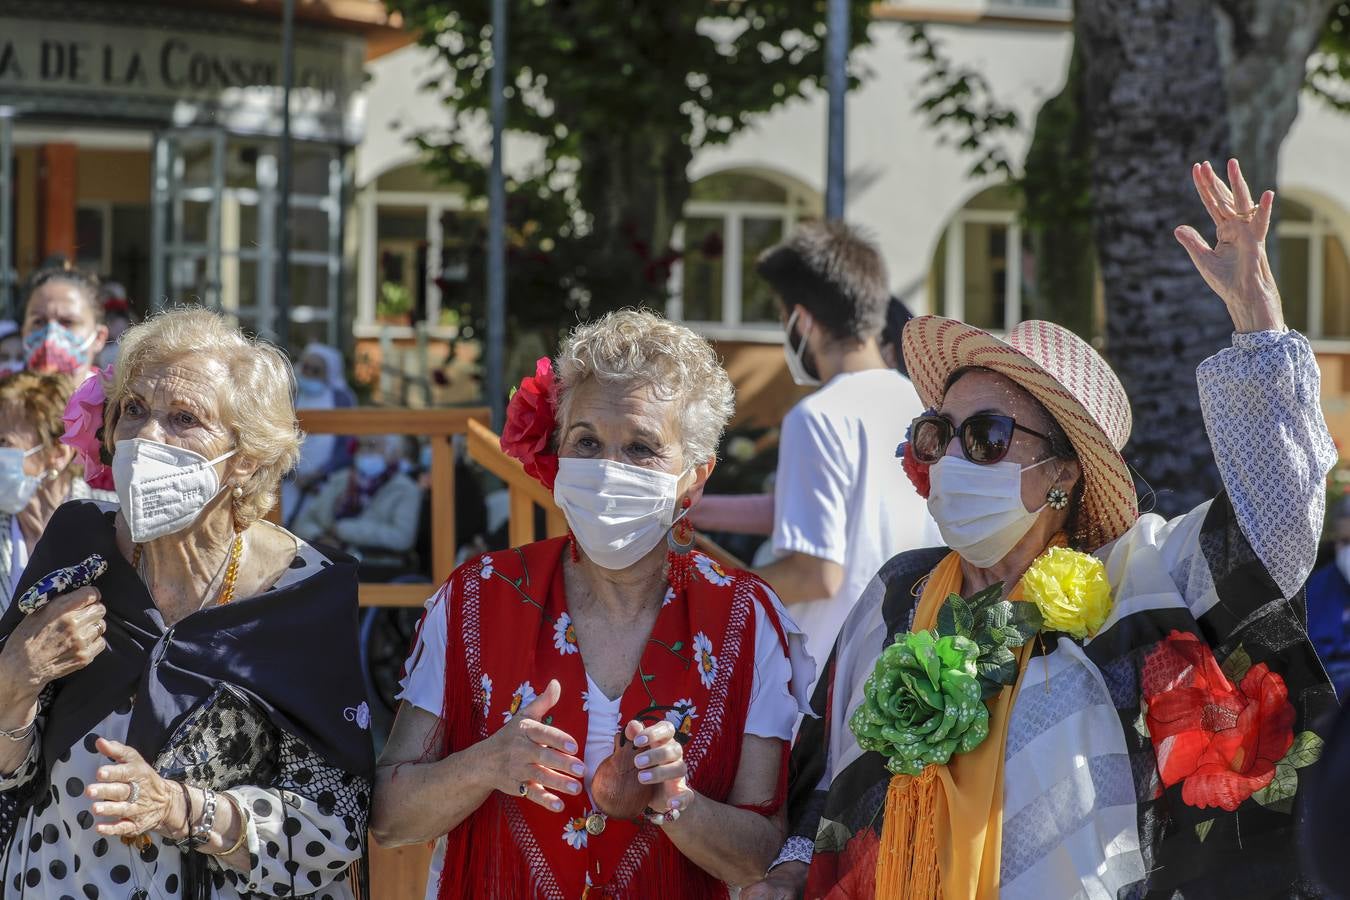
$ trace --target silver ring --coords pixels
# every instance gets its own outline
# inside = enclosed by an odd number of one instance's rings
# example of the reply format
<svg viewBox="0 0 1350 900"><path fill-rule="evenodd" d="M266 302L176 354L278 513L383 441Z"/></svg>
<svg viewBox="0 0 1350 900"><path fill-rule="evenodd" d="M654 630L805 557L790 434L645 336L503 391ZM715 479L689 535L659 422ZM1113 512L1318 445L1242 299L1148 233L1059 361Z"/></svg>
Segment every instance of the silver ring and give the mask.
<svg viewBox="0 0 1350 900"><path fill-rule="evenodd" d="M521 781L518 786L518 792L519 796L524 797L528 794L528 786L527 782Z"/></svg>
<svg viewBox="0 0 1350 900"><path fill-rule="evenodd" d="M129 785L130 794L126 802L133 805L137 803L141 792L141 786L139 782L130 782Z"/></svg>

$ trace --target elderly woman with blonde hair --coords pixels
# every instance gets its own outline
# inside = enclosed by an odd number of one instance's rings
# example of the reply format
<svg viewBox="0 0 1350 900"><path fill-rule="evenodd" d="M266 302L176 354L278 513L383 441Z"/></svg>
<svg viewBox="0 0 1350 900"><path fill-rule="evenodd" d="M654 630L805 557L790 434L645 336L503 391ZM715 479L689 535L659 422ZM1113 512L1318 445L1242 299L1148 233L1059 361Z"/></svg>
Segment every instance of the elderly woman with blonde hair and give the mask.
<svg viewBox="0 0 1350 900"><path fill-rule="evenodd" d="M59 508L33 554L0 626L0 872L5 896L165 897L352 896L362 854L373 762L357 652L355 568L348 559L332 560L263 518L275 503L279 480L296 460L300 436L293 407L294 384L288 360L274 347L246 338L218 314L186 307L163 314L126 331L114 379L89 379L73 399L66 440L81 449L88 475L108 464L121 506L80 500Z"/></svg>
<svg viewBox="0 0 1350 900"><path fill-rule="evenodd" d="M429 898L605 897L718 897L761 876L784 834L785 752L813 674L798 633L769 587L751 574L726 570L696 550L686 516L714 469L716 445L732 411L732 384L709 345L686 328L631 309L580 325L566 340L555 362L543 358L512 399L501 445L552 491L570 526L571 534L474 559L457 570L428 605L402 688L402 706L378 771L372 832L385 846L438 839L427 894Z"/></svg>

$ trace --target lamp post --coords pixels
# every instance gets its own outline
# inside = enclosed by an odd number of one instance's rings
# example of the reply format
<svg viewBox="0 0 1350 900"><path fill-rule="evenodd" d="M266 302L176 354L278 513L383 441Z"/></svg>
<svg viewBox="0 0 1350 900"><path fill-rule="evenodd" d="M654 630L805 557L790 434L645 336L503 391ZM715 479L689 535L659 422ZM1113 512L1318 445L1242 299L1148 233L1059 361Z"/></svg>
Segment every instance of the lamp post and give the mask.
<svg viewBox="0 0 1350 900"><path fill-rule="evenodd" d="M828 134L825 211L827 219L838 220L844 218L846 185L845 156L846 95L848 86L849 0L829 0L827 20L826 73L828 97Z"/></svg>
<svg viewBox="0 0 1350 900"><path fill-rule="evenodd" d="M506 295L505 270L505 207L503 161L503 133L505 126L505 89L508 21L506 0L492 0L492 48L493 58L490 83L491 93L492 152L488 186L489 210L487 261L487 311L486 388L492 415L492 426L500 433L505 423L505 402L504 344Z"/></svg>

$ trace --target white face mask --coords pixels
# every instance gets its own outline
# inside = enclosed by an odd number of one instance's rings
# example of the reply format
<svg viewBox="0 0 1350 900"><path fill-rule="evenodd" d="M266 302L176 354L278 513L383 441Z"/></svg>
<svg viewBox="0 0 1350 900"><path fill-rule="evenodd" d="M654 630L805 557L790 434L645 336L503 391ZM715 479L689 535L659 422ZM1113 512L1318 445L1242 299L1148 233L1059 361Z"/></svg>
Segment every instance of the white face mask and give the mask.
<svg viewBox="0 0 1350 900"><path fill-rule="evenodd" d="M980 568L988 568L1002 559L1028 532L1045 506L1029 512L1022 503L1022 474L1053 460L1054 456L1025 468L1014 462L1006 461L990 465L978 465L960 457L944 456L930 468L931 489L927 504L946 544L970 564Z"/></svg>
<svg viewBox="0 0 1350 900"><path fill-rule="evenodd" d="M620 570L633 565L656 547L674 524L678 489L682 476L600 459L559 459L559 471L554 487L554 499L563 511L574 536L587 557L605 569Z"/></svg>
<svg viewBox="0 0 1350 900"><path fill-rule="evenodd" d="M799 338L799 342L795 350L792 346L794 327L801 311L801 307L795 307L787 322L783 346L786 363L793 381L797 386L816 386L821 384L819 378L810 374L807 370L804 359L808 344L807 338L815 323L810 324Z"/></svg>
<svg viewBox="0 0 1350 900"><path fill-rule="evenodd" d="M213 466L235 454L234 449L210 461L192 450L145 439L117 441L112 466L113 476L123 515L128 524L132 542L143 543L177 532L193 523L204 507L220 492L220 483Z"/></svg>
<svg viewBox="0 0 1350 900"><path fill-rule="evenodd" d="M25 451L14 448L0 448L0 512L7 514L16 514L25 508L43 480L42 476L30 476L24 472L24 460L40 451L41 445Z"/></svg>

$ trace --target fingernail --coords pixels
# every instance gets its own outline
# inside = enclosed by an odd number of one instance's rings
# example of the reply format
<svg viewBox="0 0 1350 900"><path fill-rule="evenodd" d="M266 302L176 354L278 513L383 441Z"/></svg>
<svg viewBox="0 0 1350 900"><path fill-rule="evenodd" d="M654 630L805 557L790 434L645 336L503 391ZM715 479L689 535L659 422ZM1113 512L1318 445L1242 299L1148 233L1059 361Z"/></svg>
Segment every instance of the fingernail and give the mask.
<svg viewBox="0 0 1350 900"><path fill-rule="evenodd" d="M649 739L648 735L642 734L637 737L634 742L636 746L645 746L649 743Z"/></svg>
<svg viewBox="0 0 1350 900"><path fill-rule="evenodd" d="M568 793L577 794L581 791L581 784L572 783L567 786Z"/></svg>
<svg viewBox="0 0 1350 900"><path fill-rule="evenodd" d="M646 767L649 763L649 755L643 754L636 757L634 761L635 765L640 768Z"/></svg>
<svg viewBox="0 0 1350 900"><path fill-rule="evenodd" d="M562 811L563 807L563 803L559 800L554 800L550 805L551 809L556 812Z"/></svg>
<svg viewBox="0 0 1350 900"><path fill-rule="evenodd" d="M583 764L578 763L571 766L572 773L576 775L581 776L585 774L585 768Z"/></svg>
<svg viewBox="0 0 1350 900"><path fill-rule="evenodd" d="M682 804L681 798L675 798L671 800L671 804L672 808L680 808Z"/></svg>
<svg viewBox="0 0 1350 900"><path fill-rule="evenodd" d="M639 774L639 780L644 783L652 781L653 774L649 771L644 771Z"/></svg>
<svg viewBox="0 0 1350 900"><path fill-rule="evenodd" d="M566 752L571 753L575 753L578 749L576 744L570 741L566 743L565 748Z"/></svg>

